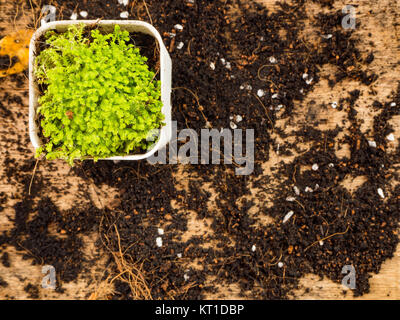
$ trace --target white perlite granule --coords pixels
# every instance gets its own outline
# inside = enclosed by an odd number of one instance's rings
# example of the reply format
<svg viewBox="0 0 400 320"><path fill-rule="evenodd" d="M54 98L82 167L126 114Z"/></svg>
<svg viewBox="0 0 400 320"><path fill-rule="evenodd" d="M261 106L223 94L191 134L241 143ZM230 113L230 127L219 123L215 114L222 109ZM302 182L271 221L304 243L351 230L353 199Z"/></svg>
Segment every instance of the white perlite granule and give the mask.
<svg viewBox="0 0 400 320"><path fill-rule="evenodd" d="M78 16L77 13L74 12L74 14L73 12L70 18L72 20L77 20Z"/></svg>
<svg viewBox="0 0 400 320"><path fill-rule="evenodd" d="M256 251L256 247L254 244L251 249L252 252L255 252Z"/></svg>
<svg viewBox="0 0 400 320"><path fill-rule="evenodd" d="M293 216L294 212L293 211L289 211L285 216L282 223L285 223Z"/></svg>
<svg viewBox="0 0 400 320"><path fill-rule="evenodd" d="M306 73L305 72L302 76L302 77L308 85L312 83L313 79L313 77L310 77L309 79L309 75Z"/></svg>
<svg viewBox="0 0 400 320"><path fill-rule="evenodd" d="M369 139L368 144L369 146L375 148L377 147L377 145L375 141L370 141Z"/></svg>
<svg viewBox="0 0 400 320"><path fill-rule="evenodd" d="M157 237L156 240L156 244L158 247L162 247L163 244L162 239L161 237Z"/></svg>
<svg viewBox="0 0 400 320"><path fill-rule="evenodd" d="M284 266L283 262L278 262L278 267L281 268Z"/></svg>
<svg viewBox="0 0 400 320"><path fill-rule="evenodd" d="M129 13L126 11L122 12L120 14L121 19L122 18L128 18L129 17Z"/></svg>
<svg viewBox="0 0 400 320"><path fill-rule="evenodd" d="M164 230L162 228L158 228L158 233L159 235L163 235L164 234Z"/></svg>
<svg viewBox="0 0 400 320"><path fill-rule="evenodd" d="M242 121L243 119L241 115L235 115L234 119L236 123L238 123Z"/></svg>
<svg viewBox="0 0 400 320"><path fill-rule="evenodd" d="M317 171L319 168L318 163L317 165L316 163L312 165L312 170Z"/></svg>
<svg viewBox="0 0 400 320"><path fill-rule="evenodd" d="M380 188L378 188L377 191L379 195L383 200L385 197L383 190Z"/></svg>
<svg viewBox="0 0 400 320"><path fill-rule="evenodd" d="M312 194L313 190L313 189L307 186L306 185L305 192L311 192Z"/></svg>
<svg viewBox="0 0 400 320"><path fill-rule="evenodd" d="M88 12L86 11L81 11L80 14L83 18L86 18L88 16Z"/></svg>
<svg viewBox="0 0 400 320"><path fill-rule="evenodd" d="M183 30L183 26L180 24L176 24L174 27L175 29L179 31Z"/></svg>
<svg viewBox="0 0 400 320"><path fill-rule="evenodd" d="M257 92L257 94L259 97L263 97L265 95L265 91L261 89L260 88Z"/></svg>
<svg viewBox="0 0 400 320"><path fill-rule="evenodd" d="M395 139L394 135L392 134L394 133L390 133L386 138L390 141L394 141Z"/></svg>

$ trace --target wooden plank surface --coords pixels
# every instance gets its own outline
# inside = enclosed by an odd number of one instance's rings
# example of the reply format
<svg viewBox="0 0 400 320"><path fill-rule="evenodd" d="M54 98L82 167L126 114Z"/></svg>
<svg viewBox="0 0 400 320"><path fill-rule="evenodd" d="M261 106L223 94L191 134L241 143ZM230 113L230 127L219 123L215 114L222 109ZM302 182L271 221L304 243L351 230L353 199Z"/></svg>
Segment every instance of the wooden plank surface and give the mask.
<svg viewBox="0 0 400 320"><path fill-rule="evenodd" d="M366 131L370 127L375 113L370 106L377 96L382 100L389 97L397 87L400 73L400 39L399 35L400 15L400 1L382 0L378 2L370 0L357 1L357 19L361 24L353 33L360 41L359 49L363 53L370 48L369 42L375 43L373 48L375 59L369 68L380 76L374 84L372 88L347 80L330 89L326 81L319 82L299 108L300 112L290 122L278 121L277 126L289 131L299 124L308 121L304 116L313 110L310 101L328 102L348 96L348 92L356 88L362 91L362 95L357 104L358 116L365 119L362 130ZM101 189L89 184L85 190L77 190L77 185L83 181L71 172L69 167L61 161L55 165L43 164L38 169L47 181L65 193L48 194L61 209L72 208L76 203L78 193L80 203L84 203L84 198L95 202L99 208L106 206L112 194L118 191L105 187ZM29 145L27 129L28 99L23 94L28 88L27 79L23 89L18 88L8 79L0 90L0 98L7 92L23 96L23 106L12 104L8 106L12 113L22 112L23 116L12 121L0 117L0 135L14 139L15 143L0 141L0 152L3 160L6 151L10 152L16 161L23 161L33 155L18 150L18 143ZM29 298L28 294L23 289L26 284L33 283L40 286L42 275L40 265L33 266L29 260L23 260L20 252L8 247L12 267L7 268L0 264L0 276L9 283L7 288L0 288L0 299L9 298ZM400 247L393 258L385 262L379 274L371 276L371 292L357 299L400 299ZM344 287L327 279L321 280L311 274L301 279L301 288L294 293L293 299L354 299L351 293L343 295ZM91 270L92 283L88 284L88 274L83 275L76 281L64 285L65 292L60 294L50 290L40 289L40 298L65 299L86 298L101 288L101 277L104 271L100 260L95 269ZM2 35L25 28L31 17L30 10L25 10L23 15L16 20L8 0L0 0L0 28L4 28ZM19 185L2 177L0 181L0 191L15 195L15 199L10 199L5 206L5 210L0 213L0 233L10 228L12 224L10 220L14 214L12 207L18 199L24 196ZM188 239L194 235L203 235L210 232L205 223L196 219L193 213L188 212L189 221L188 230L184 236ZM344 113L328 111L317 113L317 118L328 120L320 129L334 128L346 116ZM207 298L240 298L238 286L233 285L226 287L220 287L218 293ZM279 161L290 161L273 152L271 158L264 166L266 174L270 174L269 168L277 165ZM85 237L87 256L103 253L95 252L93 242L96 237L95 232L92 237ZM317 35L312 27L312 18L304 30L304 38L310 41ZM323 9L310 0L306 6L310 17L314 16ZM175 177L177 188L187 188L187 176L177 174ZM392 119L395 130L394 135L400 137L400 118ZM276 9L276 4L274 0L259 0L272 11ZM349 179L346 186L350 191L360 180ZM335 9L340 10L348 3L339 0L334 3ZM349 150L344 148L338 152L342 157L348 155ZM334 71L327 66L321 73L328 74ZM15 0L22 11L25 2ZM252 190L253 196L257 203L257 190ZM1 165L0 172L3 176L5 166ZM391 151L397 147L395 141L391 146ZM257 214L257 204L251 211ZM393 168L400 169L400 163ZM262 225L270 221L260 221ZM213 284L213 279L209 279L209 284Z"/></svg>

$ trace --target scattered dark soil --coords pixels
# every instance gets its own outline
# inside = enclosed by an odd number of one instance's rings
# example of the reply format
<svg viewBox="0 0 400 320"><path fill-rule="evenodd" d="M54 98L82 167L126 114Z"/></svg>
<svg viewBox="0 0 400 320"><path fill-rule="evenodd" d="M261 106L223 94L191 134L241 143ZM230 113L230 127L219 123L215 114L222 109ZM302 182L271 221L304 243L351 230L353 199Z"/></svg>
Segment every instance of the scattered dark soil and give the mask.
<svg viewBox="0 0 400 320"><path fill-rule="evenodd" d="M8 283L1 278L3 277L0 277L0 287L7 287L8 285Z"/></svg>
<svg viewBox="0 0 400 320"><path fill-rule="evenodd" d="M25 286L24 291L28 293L28 298L33 299L38 299L39 297L39 291L38 286L34 285L33 286L30 282L29 284Z"/></svg>
<svg viewBox="0 0 400 320"><path fill-rule="evenodd" d="M12 113L7 109L1 101L0 102L0 115L5 118L12 117Z"/></svg>
<svg viewBox="0 0 400 320"><path fill-rule="evenodd" d="M271 132L285 139L287 134L274 127L277 119L288 119L301 111L301 102L320 80L320 67L329 64L336 66L339 71L329 80L332 87L348 78L368 87L378 78L367 67L373 60L373 48L368 48L369 54L364 57L350 31L339 28L341 11L315 16L315 26L323 35L332 34L330 39L321 38L319 43L305 43L301 34L307 17L302 0L293 5L284 4L273 14L254 2L197 0L193 3L184 0L146 1L148 9L140 5L124 8L115 1L79 3L58 0L59 20L81 10L87 10L90 18L118 19L120 11L129 10L131 19L151 20L162 35L173 59L173 88L185 87L197 94L198 100L184 90L174 89L173 94L173 114L179 129L188 127L200 131L209 121L214 129L229 128L231 115L241 115L244 120L236 125L241 129L255 128L255 168L252 176L235 176L234 165L186 165L183 173L189 177L189 191L178 191L175 178L178 173L177 165L151 165L145 161L136 162L86 161L74 168L74 172L88 183L109 185L120 191L111 209L78 208L62 213L47 197L36 203L33 195L15 204L15 228L0 236L0 244L26 248L32 253L24 255L35 263L53 264L60 271L61 282L73 281L87 266L82 250L81 234L100 229L98 248L110 254L108 271L112 274L120 273L113 253L121 251L132 265L140 266L152 298L199 299L229 284L239 284L243 297L259 299L285 299L299 284L299 279L306 274L311 273L340 282L343 276L342 267L352 265L356 269L357 287L352 292L357 296L368 292L371 273L378 273L384 260L392 257L398 243L398 227L400 207L400 186L392 187L389 182L399 178L392 168L399 158L400 149L391 154L387 153L387 135L393 130L387 122L395 115L399 115L400 95L400 85L390 101L377 101L373 106L382 111L375 117L370 132L362 133L356 112L361 91L352 91L338 104L347 114L348 130L338 124L335 130L321 131L310 125L299 125L295 132L296 144L285 143L279 146L282 154L299 153L292 162L280 165L270 176L263 175L261 164L269 160L271 147L276 151L277 143ZM197 219L210 218L210 235L182 241L182 234L188 230L188 212L195 212ZM22 165L16 164L7 173L8 178L28 186L34 161ZM244 197L250 195L250 188L258 188L259 216L272 217L273 223L263 227L248 211L255 204ZM123 280L115 282L113 299L130 299L138 297ZM366 180L351 194L342 184L346 177L365 176ZM350 157L337 158L335 144L350 144ZM208 203L213 193L203 190L204 183L211 184L210 190L216 190L215 206L211 210ZM37 194L46 186L37 174L33 188ZM158 227L165 225L161 248L157 247ZM265 194L273 195L272 205L261 202ZM304 152L298 147L302 142L311 145L310 149ZM281 222L289 211L295 212L287 223ZM330 9L333 1L315 1ZM49 234L48 226L55 223L56 234ZM257 99L258 89L265 89L265 95ZM368 141L372 135L377 145L375 149ZM182 31L173 30L176 23L184 26ZM304 169L314 164L318 164L318 170ZM385 200L378 195L378 188L383 189ZM171 200L175 200L180 210L171 205ZM281 182L277 185L270 182L272 178ZM199 267L193 267L190 263L197 261ZM176 47L182 41L183 49ZM64 230L65 237L58 236Z"/></svg>
<svg viewBox="0 0 400 320"><path fill-rule="evenodd" d="M5 56L0 56L0 70L5 70L12 67L18 60L18 58L16 57L12 57L12 58L7 55L3 55Z"/></svg>
<svg viewBox="0 0 400 320"><path fill-rule="evenodd" d="M48 264L54 266L60 279L60 280L68 282L76 279L82 269L82 265L85 260L81 250L83 246L82 242L81 235L96 231L98 219L100 212L95 208L86 208L81 211L65 212L62 216L54 204L47 198L42 198L35 207L30 199L19 202L14 206L15 212L15 227L3 236L2 242L12 244L19 250L25 252L22 256L26 259L34 257L33 264ZM53 223L56 234L51 234L49 228ZM30 217L35 212L35 216Z"/></svg>
<svg viewBox="0 0 400 320"><path fill-rule="evenodd" d="M0 260L4 267L8 267L6 268L10 267L10 265L9 256L7 252L4 252L0 259Z"/></svg>
<svg viewBox="0 0 400 320"><path fill-rule="evenodd" d="M373 73L367 73L362 66L364 61L367 65L373 61L373 53L370 53L364 60L360 52L357 48L357 40L351 38L352 34L351 32L343 32L343 28L341 26L341 22L343 18L343 13L339 11L333 14L324 14L320 13L317 18L317 25L325 32L325 35L332 35L332 37L326 40L324 45L322 48L322 60L318 63L323 64L329 63L338 67L338 71L335 75L335 81L330 83L332 85L344 79L353 79L357 80L363 84L369 85L377 79L377 75Z"/></svg>

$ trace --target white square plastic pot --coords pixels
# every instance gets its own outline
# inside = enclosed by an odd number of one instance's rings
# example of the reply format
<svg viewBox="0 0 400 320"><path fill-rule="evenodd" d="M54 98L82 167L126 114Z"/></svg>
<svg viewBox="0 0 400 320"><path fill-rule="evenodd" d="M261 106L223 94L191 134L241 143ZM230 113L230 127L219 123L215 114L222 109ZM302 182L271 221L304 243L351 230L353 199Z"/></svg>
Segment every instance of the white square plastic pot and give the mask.
<svg viewBox="0 0 400 320"><path fill-rule="evenodd" d="M36 110L38 106L39 91L37 82L35 80L34 72L33 68L36 55L37 40L45 33L50 30L56 30L59 32L65 32L71 24L75 24L96 25L102 31L112 33L114 30L114 26L118 24L122 30L126 30L130 32L138 32L153 36L157 40L160 50L160 69L161 91L161 99L163 104L162 111L165 117L165 125L161 128L159 139L152 149L143 154L138 154L122 156L116 156L99 160L139 160L147 158L163 147L170 141L172 133L171 112L171 95L172 61L159 33L152 25L142 21L130 20L79 20L75 21L57 21L48 23L41 27L34 33L30 43L29 54L29 129L30 139L35 149L39 148L42 144L38 134L39 129L36 119L37 115Z"/></svg>

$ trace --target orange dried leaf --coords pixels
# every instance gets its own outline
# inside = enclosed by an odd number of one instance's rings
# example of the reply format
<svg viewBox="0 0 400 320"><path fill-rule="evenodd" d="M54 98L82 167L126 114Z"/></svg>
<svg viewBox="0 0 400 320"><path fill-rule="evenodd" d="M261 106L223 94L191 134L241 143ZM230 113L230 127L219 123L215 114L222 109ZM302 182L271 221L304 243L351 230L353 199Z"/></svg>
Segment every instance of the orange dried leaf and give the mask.
<svg viewBox="0 0 400 320"><path fill-rule="evenodd" d="M11 68L0 70L0 77L4 77L7 75L15 74L21 72L27 68L29 63L29 43L32 36L33 32L32 30L20 30L4 37L0 41L0 55L9 55L10 59L17 56L18 60Z"/></svg>

